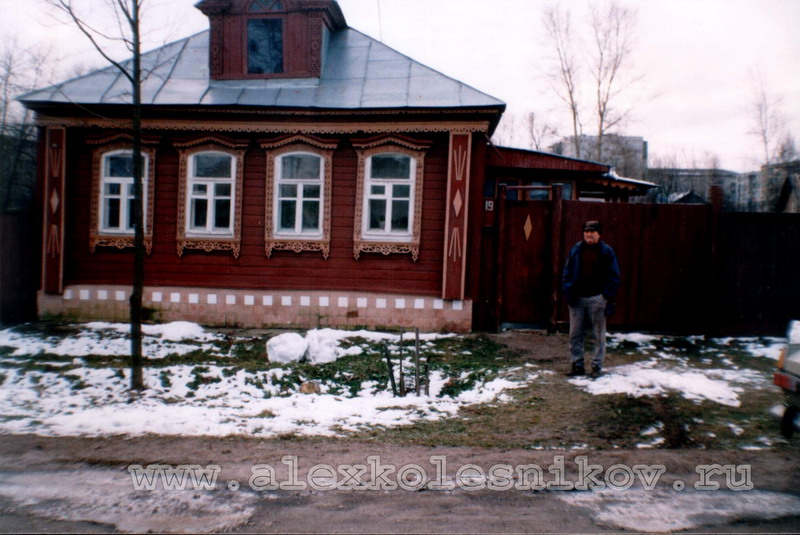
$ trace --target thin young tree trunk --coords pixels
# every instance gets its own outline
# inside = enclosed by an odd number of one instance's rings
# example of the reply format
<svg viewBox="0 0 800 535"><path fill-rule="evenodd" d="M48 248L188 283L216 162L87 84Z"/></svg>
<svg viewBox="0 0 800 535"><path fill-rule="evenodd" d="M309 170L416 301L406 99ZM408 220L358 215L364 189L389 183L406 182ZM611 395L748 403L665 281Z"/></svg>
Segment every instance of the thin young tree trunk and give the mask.
<svg viewBox="0 0 800 535"><path fill-rule="evenodd" d="M144 391L142 343L142 308L144 277L144 233L143 178L141 140L141 79L139 17L139 0L132 0L131 23L133 47L133 70L132 74L133 104L132 117L134 193L134 227L135 231L134 250L133 288L130 300L131 356L131 389L135 391Z"/></svg>

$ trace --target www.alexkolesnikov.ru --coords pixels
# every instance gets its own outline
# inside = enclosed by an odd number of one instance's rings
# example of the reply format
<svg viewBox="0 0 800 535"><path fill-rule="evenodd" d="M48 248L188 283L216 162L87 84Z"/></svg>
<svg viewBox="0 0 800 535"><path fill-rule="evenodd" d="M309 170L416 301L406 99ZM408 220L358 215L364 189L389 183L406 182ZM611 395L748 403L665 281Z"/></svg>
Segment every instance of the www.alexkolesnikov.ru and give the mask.
<svg viewBox="0 0 800 535"><path fill-rule="evenodd" d="M495 491L518 490L626 490L636 485L649 491L655 488L666 471L665 465L634 465L616 464L606 468L589 462L588 456L575 456L571 480L563 455L555 455L551 465L544 468L536 464L495 464L487 469L475 464L462 464L450 477L446 456L430 456L428 470L417 464L407 464L399 467L381 462L380 455L367 456L367 464L313 465L301 478L298 456L284 456L281 460L283 477L279 479L275 467L269 464L259 464L251 466L248 487L255 491L300 491L308 489L318 491L345 490L438 490ZM205 465L182 464L177 466L152 464L147 466L133 465L127 467L135 490L216 490L221 469L220 465ZM753 488L750 465L727 465L712 464L695 466L698 479L692 486L695 490L749 490ZM225 484L229 490L238 490L241 482L231 479ZM686 487L682 480L674 480L671 486L680 491Z"/></svg>

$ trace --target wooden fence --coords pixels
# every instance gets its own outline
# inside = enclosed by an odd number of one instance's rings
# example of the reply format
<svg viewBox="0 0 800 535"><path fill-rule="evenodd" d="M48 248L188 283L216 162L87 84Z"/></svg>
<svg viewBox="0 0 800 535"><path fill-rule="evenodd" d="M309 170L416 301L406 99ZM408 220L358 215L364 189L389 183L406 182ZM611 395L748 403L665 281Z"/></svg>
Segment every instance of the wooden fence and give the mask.
<svg viewBox="0 0 800 535"><path fill-rule="evenodd" d="M610 328L649 331L718 334L783 334L790 319L800 319L800 214L748 213L722 213L719 194L713 205L684 205L605 203L570 201L502 201L495 232L483 232L481 285L476 313L476 328L492 330L506 324L563 327L568 323L568 311L559 289L560 273L570 248L582 238L582 223L587 220L602 220L604 227L603 240L613 247L619 259L623 281L617 300L618 311L610 320ZM518 237L528 220L534 222L530 236ZM522 285L514 277L534 277ZM543 264L544 269L532 269L531 262ZM526 243L530 243L532 254L525 251ZM532 321L527 322L519 316L529 315ZM494 269L488 257L495 256Z"/></svg>
<svg viewBox="0 0 800 535"><path fill-rule="evenodd" d="M40 241L39 227L34 212L21 212L0 213L0 325L20 323L36 319L36 293L39 283L40 272L38 268Z"/></svg>

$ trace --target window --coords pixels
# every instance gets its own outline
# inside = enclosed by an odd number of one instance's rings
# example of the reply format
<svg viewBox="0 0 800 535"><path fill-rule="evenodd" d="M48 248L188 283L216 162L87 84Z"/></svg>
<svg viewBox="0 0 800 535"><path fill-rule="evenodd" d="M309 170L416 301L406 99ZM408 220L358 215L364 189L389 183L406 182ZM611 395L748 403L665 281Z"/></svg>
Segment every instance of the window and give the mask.
<svg viewBox="0 0 800 535"><path fill-rule="evenodd" d="M265 250L268 257L276 250L305 251L321 251L324 258L328 258L330 250L331 204L330 192L332 176L332 157L338 141L304 135L285 137L261 144L267 151L267 165L265 214Z"/></svg>
<svg viewBox="0 0 800 535"><path fill-rule="evenodd" d="M365 187L364 224L364 235L370 237L394 239L399 238L408 239L411 235L411 226L413 218L412 205L414 181L413 181L415 162L411 157L403 154L390 153L370 156L367 163Z"/></svg>
<svg viewBox="0 0 800 535"><path fill-rule="evenodd" d="M354 141L358 156L357 196L354 229L354 254L357 259L362 252L377 252L386 255L393 253L410 253L414 261L418 258L421 235L421 220L424 155L429 143L407 138L381 137L372 140Z"/></svg>
<svg viewBox="0 0 800 535"><path fill-rule="evenodd" d="M321 211L324 162L320 156L307 153L294 153L281 156L277 159L276 172L276 190L275 222L276 236L308 236L317 237L321 236L322 220L322 209Z"/></svg>
<svg viewBox="0 0 800 535"><path fill-rule="evenodd" d="M187 234L217 234L231 236L233 232L233 210L235 197L234 188L234 181L236 161L234 157L228 154L217 152L203 152L191 156L189 165L188 200L187 212L189 216L187 222Z"/></svg>
<svg viewBox="0 0 800 535"><path fill-rule="evenodd" d="M115 136L111 138L88 141L101 146L94 151L92 192L91 205L90 249L93 253L98 246L109 246L119 248L133 247L135 230L133 225L134 209L133 152L128 141L112 144L108 141L127 136ZM154 182L153 178L155 154L153 148L143 147L142 153L143 206L144 240L146 252L151 253L152 242Z"/></svg>
<svg viewBox="0 0 800 535"><path fill-rule="evenodd" d="M111 233L134 234L134 196L133 159L132 151L118 151L103 155L100 209L100 231L104 233ZM144 189L144 197L146 201L147 167L147 155L142 156L142 174ZM144 208L146 221L147 205L145 201Z"/></svg>
<svg viewBox="0 0 800 535"><path fill-rule="evenodd" d="M243 175L243 164L246 142L240 142L219 136L214 136L175 144L180 153L178 217L178 255L182 255L185 249L199 249L209 252L215 250L229 250L238 258L240 248Z"/></svg>
<svg viewBox="0 0 800 535"><path fill-rule="evenodd" d="M283 64L283 20L274 18L255 18L247 20L247 52L248 74L269 74L282 73L284 69Z"/></svg>

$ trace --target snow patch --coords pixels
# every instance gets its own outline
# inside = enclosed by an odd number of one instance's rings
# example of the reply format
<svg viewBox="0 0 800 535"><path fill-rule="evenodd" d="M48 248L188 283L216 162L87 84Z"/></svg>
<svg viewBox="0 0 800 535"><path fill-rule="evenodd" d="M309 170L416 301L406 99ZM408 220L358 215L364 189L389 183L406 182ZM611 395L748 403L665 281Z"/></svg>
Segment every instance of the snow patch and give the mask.
<svg viewBox="0 0 800 535"><path fill-rule="evenodd" d="M757 384L763 381L761 374L753 370L730 370L718 369L692 370L684 363L677 365L663 366L658 360L651 360L610 368L599 379L579 378L571 379L570 382L593 394L628 394L636 397L661 395L670 392L676 392L688 399L696 401L711 401L729 406L738 407L740 403L738 395L743 392L743 388L734 384Z"/></svg>
<svg viewBox="0 0 800 535"><path fill-rule="evenodd" d="M630 530L634 532L669 532L692 529L702 526L725 525L738 520L758 519L766 520L795 515L800 511L800 497L776 492L758 491L737 492L733 491L723 491L707 492L688 490L681 492L665 489L643 490L633 488L623 492L607 489L602 491L565 493L557 495L564 502L587 509L596 522L618 529Z"/></svg>
<svg viewBox="0 0 800 535"><path fill-rule="evenodd" d="M270 362L281 363L287 363L298 362L303 359L308 348L308 343L305 338L296 333L285 333L270 338L267 343L267 355Z"/></svg>

